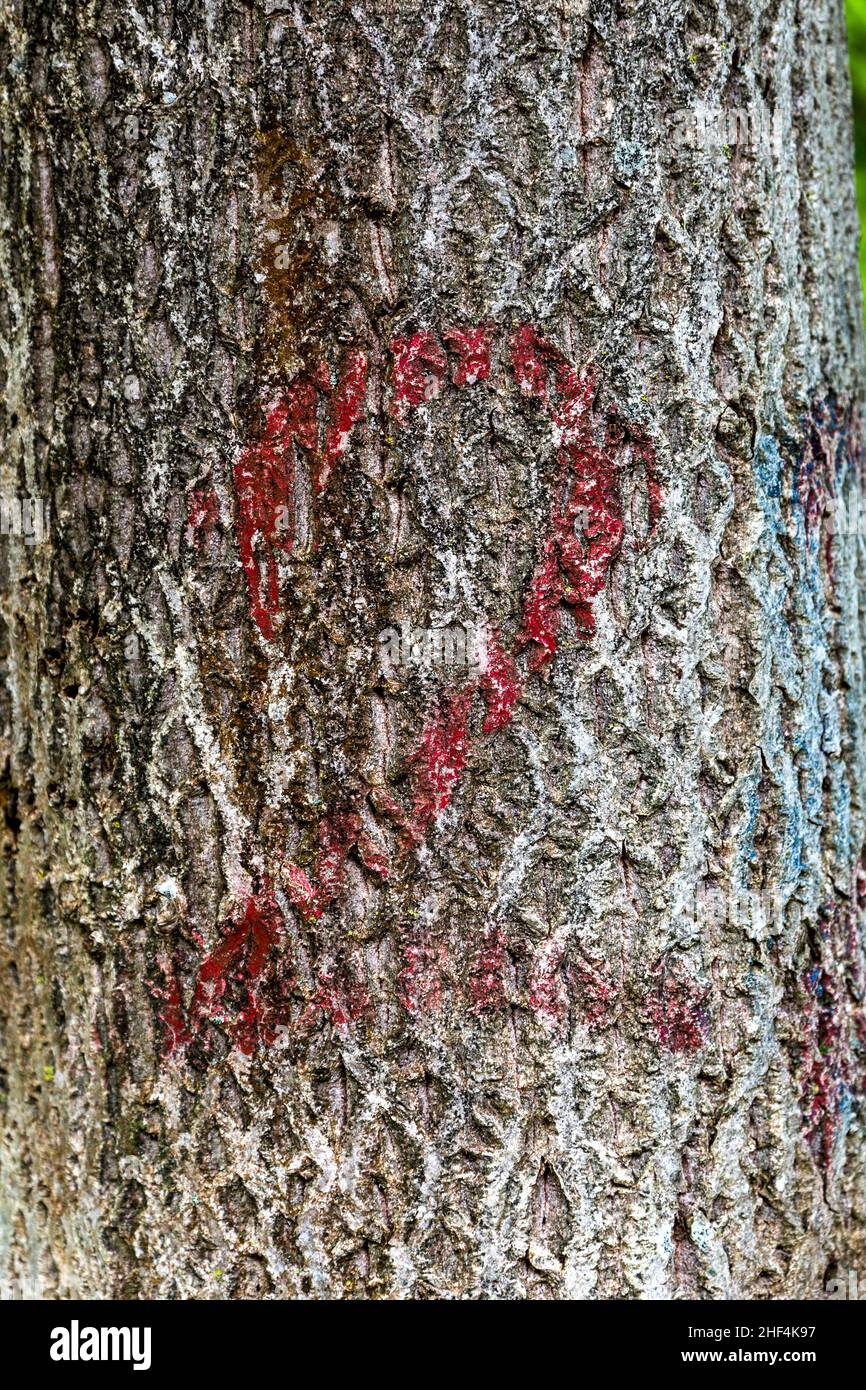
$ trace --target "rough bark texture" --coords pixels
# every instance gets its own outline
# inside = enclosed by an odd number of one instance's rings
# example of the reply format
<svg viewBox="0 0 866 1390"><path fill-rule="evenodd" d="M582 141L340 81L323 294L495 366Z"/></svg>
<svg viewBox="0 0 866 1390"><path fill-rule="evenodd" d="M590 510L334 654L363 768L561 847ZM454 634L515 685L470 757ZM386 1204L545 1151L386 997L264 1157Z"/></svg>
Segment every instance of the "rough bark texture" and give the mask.
<svg viewBox="0 0 866 1390"><path fill-rule="evenodd" d="M694 1298L818 1296L833 1265L863 1270L864 1244L864 559L858 535L832 522L861 489L863 360L842 5L832 0L714 3L321 0L3 1L3 496L45 498L51 534L39 545L4 535L4 744L2 1274L11 1293L121 1297ZM388 663L377 635L403 620L427 629L465 621L488 632L489 654L477 672ZM672 115L700 104L774 115L780 139L698 146L672 138Z"/></svg>

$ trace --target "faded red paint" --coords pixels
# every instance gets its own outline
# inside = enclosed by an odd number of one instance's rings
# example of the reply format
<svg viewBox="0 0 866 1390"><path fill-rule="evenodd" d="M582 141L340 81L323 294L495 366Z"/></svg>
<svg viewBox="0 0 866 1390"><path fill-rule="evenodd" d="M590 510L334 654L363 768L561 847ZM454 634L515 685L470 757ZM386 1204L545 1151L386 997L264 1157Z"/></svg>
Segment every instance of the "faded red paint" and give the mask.
<svg viewBox="0 0 866 1390"><path fill-rule="evenodd" d="M401 842L411 841L411 823L410 818L403 807L385 788L375 786L369 788L369 799L375 810L387 818L400 833Z"/></svg>
<svg viewBox="0 0 866 1390"><path fill-rule="evenodd" d="M404 422L411 411L436 397L447 370L447 358L440 344L432 333L420 330L409 337L397 336L391 341L389 349L394 359L391 413L398 423Z"/></svg>
<svg viewBox="0 0 866 1390"><path fill-rule="evenodd" d="M661 1046L675 1053L691 1053L699 1050L705 1045L707 1028L705 1003L707 995L690 980L670 971L661 961L653 971L654 981L647 1000L647 1010L656 1030L657 1039Z"/></svg>
<svg viewBox="0 0 866 1390"><path fill-rule="evenodd" d="M339 810L330 813L321 820L319 827L320 849L316 864L316 876L322 901L331 902L340 896L345 884L347 858L353 850L365 868L383 880L388 878L390 872L386 856L363 826L360 816L353 811Z"/></svg>
<svg viewBox="0 0 866 1390"><path fill-rule="evenodd" d="M618 996L618 989L605 975L601 969L581 960L568 962L567 973L570 982L574 985L583 1020L590 1028L600 1028L606 1026L611 1020L613 1008Z"/></svg>
<svg viewBox="0 0 866 1390"><path fill-rule="evenodd" d="M470 976L469 984L473 1013L501 1010L507 1003L505 988L505 939L500 927L487 927Z"/></svg>
<svg viewBox="0 0 866 1390"><path fill-rule="evenodd" d="M291 904L298 912L303 920L310 924L322 916L322 900L319 891L310 881L303 869L292 863L283 866L281 870L281 881Z"/></svg>
<svg viewBox="0 0 866 1390"><path fill-rule="evenodd" d="M189 1041L189 1034L185 1019L181 992L174 967L167 959L161 957L158 963L165 982L162 988L151 986L151 994L163 1003L158 1015L165 1032L163 1055L168 1057Z"/></svg>
<svg viewBox="0 0 866 1390"><path fill-rule="evenodd" d="M303 375L292 384L281 401L268 415L264 431L258 442L244 449L234 467L234 483L238 509L237 536L241 559L250 595L252 615L263 637L272 641L274 634L274 622L279 610L277 554L290 552L293 544L295 519L294 511L295 443L313 453L318 443L318 396L314 380Z"/></svg>
<svg viewBox="0 0 866 1390"><path fill-rule="evenodd" d="M467 762L470 744L468 721L476 685L472 684L457 693L446 693L441 696L424 726L419 746L409 760L412 768L412 812L408 833L415 844L420 844L432 823L446 808Z"/></svg>
<svg viewBox="0 0 866 1390"><path fill-rule="evenodd" d="M489 379L491 368L491 346L492 330L490 326L481 325L474 328L462 330L453 327L445 330L442 336L447 346L458 358L452 377L453 384L459 387L470 386Z"/></svg>
<svg viewBox="0 0 866 1390"><path fill-rule="evenodd" d="M490 631L488 635L486 659L479 683L480 690L486 706L486 715L482 730L483 734L492 734L505 728L511 720L514 706L520 696L521 688L518 670L513 657L502 649L497 631Z"/></svg>
<svg viewBox="0 0 866 1390"><path fill-rule="evenodd" d="M531 646L530 667L536 671L555 655L561 603L573 606L578 624L588 637L595 631L593 600L603 589L611 564L621 548L624 529L616 452L622 445L622 429L627 429L635 455L645 466L651 534L660 517L661 495L653 447L642 429L622 426L612 409L604 445L593 440L594 374L580 371L531 325L522 325L510 338L510 356L514 377L522 394L542 402L557 432L562 473L551 511L551 528L525 600L523 622L516 650ZM319 392L330 392L329 374L322 363L314 373L299 375L268 419L261 438L242 452L234 471L238 508L238 543L250 593L253 617L263 636L271 641L279 605L277 555L290 552L293 544L295 444L317 455ZM392 339L393 375L391 414L401 424L416 407L436 397L447 374L448 358L436 336L426 329ZM347 453L355 427L363 418L367 384L367 357L361 350L350 350L332 398L331 415L316 473L316 491L324 491L339 460ZM442 337L457 359L452 380L459 388L490 378L492 325L446 329ZM197 504L196 524L205 525L214 504L202 500Z"/></svg>
<svg viewBox="0 0 866 1390"><path fill-rule="evenodd" d="M189 499L188 526L189 538L197 545L212 534L219 521L219 501L213 488L199 488L192 491Z"/></svg>
<svg viewBox="0 0 866 1390"><path fill-rule="evenodd" d="M356 853L363 867L384 881L388 880L391 871L387 856L368 831L360 829L355 842Z"/></svg>
<svg viewBox="0 0 866 1390"><path fill-rule="evenodd" d="M336 1029L344 1029L351 1023L357 1022L370 1008L369 995L364 987L349 981L344 972L330 968L322 971L318 978L316 993L304 1012L299 1025L302 1030L309 1029L323 1017Z"/></svg>
<svg viewBox="0 0 866 1390"><path fill-rule="evenodd" d="M355 350L348 353L343 372L334 392L332 407L332 418L326 430L321 462L316 481L317 490L321 492L327 485L335 465L347 452L354 428L363 419L367 384L367 359L363 352Z"/></svg>
<svg viewBox="0 0 866 1390"><path fill-rule="evenodd" d="M530 648L530 670L539 670L557 653L561 602L572 606L578 626L588 637L595 632L594 598L603 590L612 562L621 549L624 532L623 507L615 449L620 442L607 422L604 443L596 444L593 432L595 377L592 371L579 372L557 348L526 324L511 337L511 363L521 394L543 403L558 434L560 475L551 513L551 526L526 597L517 649Z"/></svg>
<svg viewBox="0 0 866 1390"><path fill-rule="evenodd" d="M316 863L316 878L324 903L332 902L340 895L345 885L347 857L357 837L359 826L357 815L346 812L336 812L320 820L319 831L320 850Z"/></svg>
<svg viewBox="0 0 866 1390"><path fill-rule="evenodd" d="M280 866L280 881L301 922L311 927L345 894L348 857L385 882L394 872L387 855L361 818L362 798L396 828L403 855L420 846L454 794L471 754L470 718L476 694L484 703L483 737L507 729L522 691L517 656L528 648L528 670L538 670L555 657L563 603L573 608L578 625L587 637L595 631L594 598L602 591L624 535L618 456L627 446L645 469L651 534L657 524L662 504L654 451L646 434L597 409L595 374L579 370L531 325L522 325L510 338L510 363L521 396L537 403L550 420L559 467L547 531L523 605L522 622L511 652L494 630L479 680L440 694L427 712L408 759L408 809L384 787L368 788L347 805L331 808L318 823L318 847L312 876L292 862ZM255 621L265 639L272 640L279 608L278 557L291 551L294 535L295 449L303 448L319 466L314 474L317 494L326 488L364 416L368 371L365 353L351 350L335 388L325 365L296 379L269 415L260 438L243 451L235 466L239 546ZM197 1021L215 1015L228 988L246 987L248 999L232 1025L236 1042L246 1052L276 1036L276 1019L285 1020L288 1005L263 1004L259 983L275 957L283 923L270 888L248 901L242 915L202 964L190 1015ZM392 417L401 425L413 410L437 397L448 375L449 359L435 335L424 330L392 339ZM576 984L589 1026L602 1026L617 992L597 971L546 957L530 972L529 1003L540 1013L559 1020L566 1011L565 983ZM660 985L649 1007L663 1045L684 1052L702 1044L702 1004L680 980ZM441 1007L441 951L428 942L409 941L399 979L400 998L409 1013ZM451 358L453 386L464 389L491 378L492 326L446 329L442 335ZM504 1006L506 941L501 929L487 928L469 979L474 1012ZM343 1028L370 1005L364 991L353 990L332 971L323 973L303 1019L325 1016ZM330 415L319 457L319 400L330 395ZM202 501L202 526L212 506Z"/></svg>
<svg viewBox="0 0 866 1390"><path fill-rule="evenodd" d="M442 1006L442 970L444 962L444 947L426 942L415 942L407 945L404 952L405 964L398 977L399 1002L410 1013L425 1014L435 1012Z"/></svg>
<svg viewBox="0 0 866 1390"><path fill-rule="evenodd" d="M555 948L539 952L530 970L529 983L529 1003L534 1012L543 1016L552 1022L558 1023L562 1021L567 1011L567 1001L562 973L562 949Z"/></svg>

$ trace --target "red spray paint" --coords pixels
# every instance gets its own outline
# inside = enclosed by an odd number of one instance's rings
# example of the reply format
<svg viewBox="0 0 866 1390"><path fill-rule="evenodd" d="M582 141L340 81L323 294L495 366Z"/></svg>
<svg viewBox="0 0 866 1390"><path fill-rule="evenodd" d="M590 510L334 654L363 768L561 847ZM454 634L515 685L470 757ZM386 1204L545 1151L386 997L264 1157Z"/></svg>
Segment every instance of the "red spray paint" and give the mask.
<svg viewBox="0 0 866 1390"><path fill-rule="evenodd" d="M583 1020L592 1029L605 1027L611 1022L613 1009L618 996L618 989L606 976L603 970L581 960L570 961L566 967L566 973L575 991Z"/></svg>
<svg viewBox="0 0 866 1390"><path fill-rule="evenodd" d="M593 371L579 373L563 354L527 324L511 336L511 366L522 395L543 403L559 435L560 477L551 512L551 526L525 600L522 626L518 637L517 651L530 646L530 670L539 670L556 654L562 601L574 608L577 624L588 637L595 632L594 598L603 590L612 562L621 549L624 532L623 507L612 433L608 427L603 445L596 444L593 435L593 405L596 388Z"/></svg>
<svg viewBox="0 0 866 1390"><path fill-rule="evenodd" d="M530 647L528 662L530 671L537 672L556 654L560 621L560 606L563 599L564 589L555 537L548 537L545 542L542 556L537 565L524 602L522 626L516 644L517 652Z"/></svg>
<svg viewBox="0 0 866 1390"><path fill-rule="evenodd" d="M438 393L447 369L447 361L444 351L432 333L420 330L409 337L397 336L391 342L389 349L394 358L391 414L398 423L403 423L411 411L434 398Z"/></svg>
<svg viewBox="0 0 866 1390"><path fill-rule="evenodd" d="M398 976L399 997L400 1002L407 1012L414 1014L425 1014L438 1011L442 1002L442 968L444 960L444 948L423 941L407 944L404 953L405 966Z"/></svg>
<svg viewBox="0 0 866 1390"><path fill-rule="evenodd" d="M658 1042L664 1048L675 1053L690 1053L700 1050L706 1042L707 1023L705 1004L707 995L690 980L670 972L662 960L653 970L654 982L647 1000L647 1010L656 1030Z"/></svg>
<svg viewBox="0 0 866 1390"><path fill-rule="evenodd" d="M539 952L530 971L529 984L529 1003L534 1012L545 1017L551 1022L558 1023L562 1021L567 1011L567 1002L561 970L563 952L559 948Z"/></svg>
<svg viewBox="0 0 866 1390"><path fill-rule="evenodd" d="M184 1016L182 997L174 967L168 959L161 957L158 962L159 967L164 979L164 987L151 986L151 994L163 1004L158 1016L165 1031L163 1055L167 1057L174 1053L177 1049L186 1045L189 1040L189 1034Z"/></svg>
<svg viewBox="0 0 866 1390"><path fill-rule="evenodd" d="M504 972L505 968L505 938L499 927L487 927L469 981L473 1013L496 1011L505 1007L506 999Z"/></svg>
<svg viewBox="0 0 866 1390"><path fill-rule="evenodd" d="M196 1028L209 1018L222 1019L224 995L232 983L240 984L246 995L246 1003L234 1020L232 1031L240 1051L250 1055L260 1040L268 1045L274 1040L278 1025L285 1020L273 999L264 1000L258 988L275 949L281 940L284 928L283 918L270 885L266 883L262 892L248 898L241 918L230 929L201 965L192 1004L191 1017Z"/></svg>
<svg viewBox="0 0 866 1390"><path fill-rule="evenodd" d="M343 373L334 392L331 421L326 430L321 463L316 480L316 486L319 493L325 489L336 464L347 452L355 426L363 419L367 381L367 359L362 351L350 351L347 356Z"/></svg>
<svg viewBox="0 0 866 1390"><path fill-rule="evenodd" d="M470 746L468 720L475 687L473 683L459 692L442 694L423 729L419 747L410 759L412 770L412 812L408 833L415 844L420 844L432 823L447 807L467 760Z"/></svg>
<svg viewBox="0 0 866 1390"><path fill-rule="evenodd" d="M329 968L319 973L316 993L304 1012L299 1025L301 1030L309 1029L324 1017L335 1028L344 1029L351 1023L357 1022L370 1008L370 998L365 988L350 981L343 970Z"/></svg>
<svg viewBox="0 0 866 1390"><path fill-rule="evenodd" d="M503 650L500 644L498 633L491 631L488 635L486 659L479 684L487 711L482 731L486 735L501 731L508 725L512 717L513 708L520 696L521 690L517 666L512 656Z"/></svg>
<svg viewBox="0 0 866 1390"><path fill-rule="evenodd" d="M320 892L310 881L303 869L290 862L281 870L281 881L292 905L307 924L313 923L322 916L322 898Z"/></svg>
<svg viewBox="0 0 866 1390"><path fill-rule="evenodd" d="M491 367L491 327L484 325L464 330L453 328L446 329L442 336L447 346L458 358L452 377L453 384L458 387L470 386L489 379Z"/></svg>
<svg viewBox="0 0 866 1390"><path fill-rule="evenodd" d="M453 795L470 755L469 717L476 692L485 701L484 736L507 728L522 689L515 655L529 647L528 668L538 670L556 655L561 604L570 604L585 635L595 632L593 604L622 545L624 526L616 455L627 431L634 455L645 466L651 533L659 519L661 499L652 447L647 437L608 412L603 444L595 444L595 379L592 371L578 372L561 351L526 324L510 340L512 373L523 397L540 402L554 429L560 464L549 529L524 602L522 623L512 654L494 632L480 679L437 697L424 722L409 763L409 811L384 788L367 789L371 805L397 827L403 851L419 846ZM296 446L317 455L319 392L333 396L316 481L316 492L322 493L350 446L354 428L363 417L367 383L367 359L361 351L351 351L333 393L326 368L298 377L269 416L260 439L243 451L235 467L239 545L254 618L263 636L270 641L279 609L277 557L291 550L294 534L293 496ZM202 965L191 1012L199 1020L218 1006L231 979L246 980L249 1001L233 1025L236 1041L246 1052L275 1034L272 1015L261 1003L257 986L281 934L280 911L269 890L248 900L241 918ZM332 809L319 824L319 847L312 879L296 864L283 865L280 874L287 896L303 922L311 926L344 894L349 854L384 882L391 872L387 857L351 806ZM422 331L392 340L393 386L390 412L398 424L439 393L448 371L448 358L433 333ZM691 1050L703 1037L699 1003L676 981L658 992L650 1008L663 1042L675 1050ZM462 389L490 378L492 328L483 326L446 330L442 336L453 358L452 383ZM442 982L435 948L414 942L407 946L399 985L407 1010L438 1006ZM505 940L500 929L488 928L469 983L475 1012L504 1005ZM561 1017L565 1006L558 966L535 970L530 986L530 1004L550 1017ZM321 976L312 1009L342 1026L359 1013L333 975ZM600 1024L616 991L598 975L574 975L588 999L587 1022Z"/></svg>
<svg viewBox="0 0 866 1390"><path fill-rule="evenodd" d="M354 851L365 868L383 880L387 879L390 871L386 856L363 826L360 816L353 811L339 810L330 813L321 820L319 827L320 850L316 863L316 877L321 901L328 903L340 897L345 884L346 862L350 853Z"/></svg>
<svg viewBox="0 0 866 1390"><path fill-rule="evenodd" d="M310 377L299 377L291 386L283 399L268 415L264 431L258 442L244 449L234 467L234 484L238 507L237 537L241 559L250 595L253 618L265 640L273 640L274 620L279 610L277 554L290 553L294 538L294 512L295 442L307 451L314 452L318 442L318 397L315 384Z"/></svg>

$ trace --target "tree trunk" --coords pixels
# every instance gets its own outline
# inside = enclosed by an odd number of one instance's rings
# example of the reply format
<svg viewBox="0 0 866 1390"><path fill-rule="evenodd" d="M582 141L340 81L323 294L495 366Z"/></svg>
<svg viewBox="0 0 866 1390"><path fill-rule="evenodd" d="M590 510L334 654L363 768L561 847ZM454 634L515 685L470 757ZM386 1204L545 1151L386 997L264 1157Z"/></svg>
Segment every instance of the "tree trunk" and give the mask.
<svg viewBox="0 0 866 1390"><path fill-rule="evenodd" d="M835 0L734 0L730 6L574 0L363 0L5 1L3 134L4 748L2 1262L12 1295L148 1298L754 1298L818 1296L835 1269L864 1268L865 560L859 534L863 357L843 9Z"/></svg>

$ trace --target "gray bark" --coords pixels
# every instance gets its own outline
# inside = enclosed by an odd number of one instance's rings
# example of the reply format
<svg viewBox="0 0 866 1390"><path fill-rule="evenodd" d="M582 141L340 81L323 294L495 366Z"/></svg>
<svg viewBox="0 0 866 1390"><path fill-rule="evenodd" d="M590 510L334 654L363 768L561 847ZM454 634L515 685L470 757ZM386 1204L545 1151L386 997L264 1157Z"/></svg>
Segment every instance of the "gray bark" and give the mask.
<svg viewBox="0 0 866 1390"><path fill-rule="evenodd" d="M864 1269L863 955L864 927L863 548L850 516L862 483L863 351L843 8L833 0L708 4L487 0L154 3L3 0L2 496L45 499L48 537L2 536L5 706L0 1267L7 1291L58 1297L816 1298L835 1269ZM316 372L317 445L294 444L290 553L277 534L252 540L263 618L242 562L243 466L262 470L270 415L291 385ZM520 697L486 734L491 695L437 665L384 668L378 634L405 619L416 628L493 624ZM570 520L590 598L576 601L552 498L584 445L616 498ZM526 609L555 531L557 654L545 661ZM402 410L394 339L427 333L426 401ZM336 445L333 383L358 351L368 363L363 411ZM489 324L490 378L460 385L456 329ZM681 112L745 111L752 138L696 137ZM543 336L536 396L511 359L526 324ZM595 396L575 425L564 364L594 371ZM266 598L269 559L278 567L279 604ZM334 468L316 489L329 438Z"/></svg>

